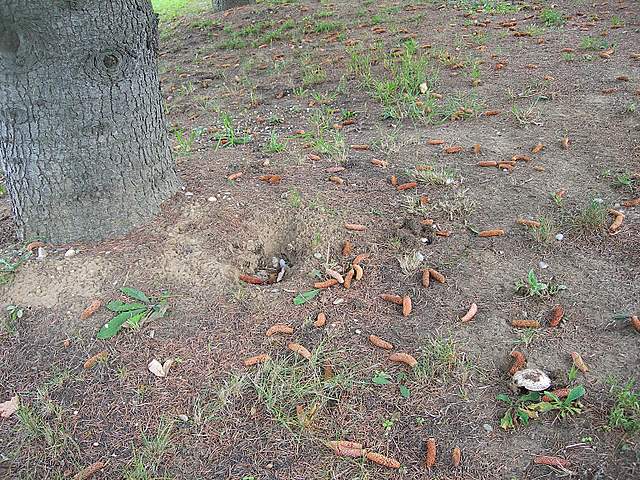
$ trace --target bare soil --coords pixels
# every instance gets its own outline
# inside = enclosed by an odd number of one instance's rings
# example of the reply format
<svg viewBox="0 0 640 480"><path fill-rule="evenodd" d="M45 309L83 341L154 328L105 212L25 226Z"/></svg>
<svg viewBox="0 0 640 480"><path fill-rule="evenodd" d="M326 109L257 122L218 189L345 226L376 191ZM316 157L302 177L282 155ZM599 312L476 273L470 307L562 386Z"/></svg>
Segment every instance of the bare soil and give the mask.
<svg viewBox="0 0 640 480"><path fill-rule="evenodd" d="M502 14L488 8L468 11L463 2L379 2L267 2L218 14L187 15L162 26L162 84L182 187L156 220L125 237L94 244L46 246L46 258L30 257L0 289L1 304L24 307L25 316L0 330L0 403L18 394L23 412L0 420L0 479L66 479L97 460L106 464L93 478L162 479L371 479L386 478L551 479L628 479L640 477L639 435L608 427L614 402L610 384L640 379L640 336L627 319L640 311L640 208L623 208L622 203L640 196L640 7L636 1L560 2L565 25L546 26L539 16L547 1L516 2L522 9ZM389 78L392 63L406 52L408 41L440 77L432 89L437 105L457 97L474 98L447 117L428 122L423 98L400 105L417 107L421 114L396 119L351 65L370 54L373 79ZM524 352L528 365L548 372L555 387L584 385L581 413L561 418L552 411L506 432L499 425L506 408L495 395L509 394L512 350ZM79 314L94 300L117 300L121 286L132 286L154 296L170 292L170 315L107 341L96 340L96 332L111 317L105 308L83 321ZM349 289L334 285L303 305L293 305L295 294L313 289L328 267L347 273L355 254L365 253L364 278ZM324 442L347 439L400 461L401 469L387 469L362 459L337 457ZM272 257L286 258L291 268L280 284L248 285L237 278L270 267ZM567 286L554 296L525 297L513 287L532 268L542 282ZM416 370L394 363L366 340L373 333L419 359ZM14 237L7 198L0 205L1 244L8 259L23 247ZM238 135L252 135L249 143L225 147L220 112L228 112ZM383 292L411 296L413 309L409 316L379 298ZM155 378L146 367L153 358L177 360L166 378ZM476 165L480 161L509 161L515 155L529 155L510 172ZM421 270L431 267L446 275L446 284L421 285ZM580 352L590 370L570 380L571 352ZM607 232L613 218L597 207L624 210L625 220L616 235ZM566 469L534 464L536 455L558 456L571 462ZM430 470L425 467L425 441L432 436L437 440L437 462ZM511 327L512 319L539 319L542 327L532 332ZM274 323L289 323L295 330L292 336L264 336ZM542 218L551 225L547 231L534 231L515 220ZM558 303L566 310L562 324L549 328L550 310ZM273 361L247 369L242 360L266 352ZM309 362L285 347L292 340L314 353ZM84 370L86 358L106 349L109 359ZM394 174L401 184L419 178L418 188L400 192L390 182ZM472 322L459 321L473 302L480 308ZM503 228L504 236L481 238L477 231ZM461 466L453 467L450 455L456 445L462 452ZM390 375L390 385L373 384L376 371ZM259 180L267 173L283 177L276 185ZM365 225L363 233L345 230L345 222ZM326 312L327 326L313 326L317 313ZM345 240L353 243L353 253L343 258L341 251ZM263 45L264 35L290 25ZM272 135L285 147L268 149ZM446 154L445 147L462 146L460 153ZM399 394L400 383L410 390L408 399ZM237 171L244 174L233 182L226 178ZM584 220L595 210L596 222ZM296 406L313 418L297 415Z"/></svg>

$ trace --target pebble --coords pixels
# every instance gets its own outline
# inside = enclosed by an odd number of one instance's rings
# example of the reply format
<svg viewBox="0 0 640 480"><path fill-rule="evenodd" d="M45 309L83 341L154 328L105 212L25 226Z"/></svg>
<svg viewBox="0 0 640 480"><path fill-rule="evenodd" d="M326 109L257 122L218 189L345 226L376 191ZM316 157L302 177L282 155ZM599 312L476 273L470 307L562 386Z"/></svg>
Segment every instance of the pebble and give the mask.
<svg viewBox="0 0 640 480"><path fill-rule="evenodd" d="M338 305L344 303L344 299L342 298L338 298L336 299L332 302L334 306L335 305Z"/></svg>
<svg viewBox="0 0 640 480"><path fill-rule="evenodd" d="M424 256L421 252L417 251L415 254L415 257L416 261L420 262L424 261L425 257Z"/></svg>
<svg viewBox="0 0 640 480"><path fill-rule="evenodd" d="M192 192L185 192L185 196L189 196L190 197L194 195L194 193Z"/></svg>
<svg viewBox="0 0 640 480"><path fill-rule="evenodd" d="M212 196L207 198L209 202L213 202L217 201L216 197Z"/></svg>
<svg viewBox="0 0 640 480"><path fill-rule="evenodd" d="M179 414L178 417L181 421L186 422L188 422L189 418L188 416L183 414Z"/></svg>
<svg viewBox="0 0 640 480"><path fill-rule="evenodd" d="M93 445L94 447L98 447L99 446L99 442L94 442Z"/></svg>
<svg viewBox="0 0 640 480"><path fill-rule="evenodd" d="M423 237L422 239L421 237L421 241L422 243L426 243L430 240L427 238Z"/></svg>
<svg viewBox="0 0 640 480"><path fill-rule="evenodd" d="M322 258L322 254L318 252L314 253L313 255L316 259L320 259Z"/></svg>
<svg viewBox="0 0 640 480"><path fill-rule="evenodd" d="M539 266L541 269L545 269L549 267L549 266L546 262L542 261L539 262Z"/></svg>
<svg viewBox="0 0 640 480"><path fill-rule="evenodd" d="M483 428L487 433L491 433L493 431L493 427L489 424L485 423L484 425L483 423Z"/></svg>
<svg viewBox="0 0 640 480"><path fill-rule="evenodd" d="M37 254L37 258L41 260L42 259L44 259L47 255L47 254L46 250L42 247L38 247Z"/></svg>
<svg viewBox="0 0 640 480"><path fill-rule="evenodd" d="M558 233L555 237L556 240L558 241L562 241L564 239L564 235L562 233Z"/></svg>
<svg viewBox="0 0 640 480"><path fill-rule="evenodd" d="M77 252L76 251L75 249L71 248L65 252L64 257L69 258L75 256Z"/></svg>
<svg viewBox="0 0 640 480"><path fill-rule="evenodd" d="M355 333L359 335L361 334L361 330L360 329L356 329L355 332Z"/></svg>

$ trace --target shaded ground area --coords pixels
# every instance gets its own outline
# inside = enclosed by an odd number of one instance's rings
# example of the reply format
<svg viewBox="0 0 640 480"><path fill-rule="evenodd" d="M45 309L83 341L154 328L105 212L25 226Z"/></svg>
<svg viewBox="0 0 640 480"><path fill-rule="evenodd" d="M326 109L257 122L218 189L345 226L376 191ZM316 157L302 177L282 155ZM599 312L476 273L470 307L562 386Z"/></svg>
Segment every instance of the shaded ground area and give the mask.
<svg viewBox="0 0 640 480"><path fill-rule="evenodd" d="M342 2L272 1L219 14L203 12L166 20L162 29L161 79L175 154L184 186L155 222L123 238L92 245L45 246L46 257L29 256L13 237L6 197L0 208L4 271L0 295L3 305L17 305L0 329L0 403L18 394L21 409L0 423L0 478L68 478L97 460L106 465L94 478L181 479L557 478L619 479L639 476L640 403L638 389L640 347L629 317L640 312L640 208L624 204L639 197L640 9L635 1L565 2L554 8L547 2ZM80 314L92 301L122 299L121 286L135 287L155 298L168 291L169 314L107 340L96 340L96 333L113 315L103 308L84 320ZM510 387L511 352L523 352L528 365L548 372L555 388L584 386L585 397L540 413ZM364 459L337 457L324 443L340 439L356 441L401 463L400 469L387 469ZM327 268L347 275L357 254L364 254L362 278L347 289L337 284L298 306L292 300L327 278ZM282 282L251 286L238 276L272 274L272 258L285 259L289 267ZM389 360L391 354L368 343L373 333L417 359L415 369ZM534 418L502 430L509 407L502 394ZM175 360L166 378L157 378L146 368L151 360ZM379 298L384 293L411 297L412 313ZM564 468L534 464L536 455L558 456L570 462ZM446 283L422 284L422 271L431 267L446 276ZM437 439L436 464L425 467L426 439ZM611 209L625 213L622 227L610 234ZM276 322L293 326L293 334L264 335ZM265 352L272 360L247 369L242 361ZM565 315L557 328L548 325L555 305L563 305ZM311 351L310 361L288 350L289 341ZM540 328L513 328L512 320L538 320ZM577 351L590 369L585 373L573 366L572 353ZM102 350L108 355L91 368L82 368L86 360ZM470 322L460 320L474 302L479 312ZM461 465L452 466L452 448L462 449ZM503 236L481 237L479 231L503 229ZM320 311L328 318L323 327L313 325ZM365 226L364 232L345 228L345 223Z"/></svg>

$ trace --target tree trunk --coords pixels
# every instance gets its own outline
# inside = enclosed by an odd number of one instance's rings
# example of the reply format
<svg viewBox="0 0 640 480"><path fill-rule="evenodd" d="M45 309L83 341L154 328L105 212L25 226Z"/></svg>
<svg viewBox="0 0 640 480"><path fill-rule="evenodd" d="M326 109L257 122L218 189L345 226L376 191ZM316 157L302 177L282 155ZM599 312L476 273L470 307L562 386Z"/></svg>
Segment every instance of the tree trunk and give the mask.
<svg viewBox="0 0 640 480"><path fill-rule="evenodd" d="M157 19L148 0L0 0L0 167L4 170L20 239L42 238L53 243L100 239L124 233L148 220L159 211L161 203L175 192L179 184L168 143L156 62L158 43Z"/></svg>
<svg viewBox="0 0 640 480"><path fill-rule="evenodd" d="M213 7L215 11L221 11L249 4L256 2L253 0L213 0Z"/></svg>

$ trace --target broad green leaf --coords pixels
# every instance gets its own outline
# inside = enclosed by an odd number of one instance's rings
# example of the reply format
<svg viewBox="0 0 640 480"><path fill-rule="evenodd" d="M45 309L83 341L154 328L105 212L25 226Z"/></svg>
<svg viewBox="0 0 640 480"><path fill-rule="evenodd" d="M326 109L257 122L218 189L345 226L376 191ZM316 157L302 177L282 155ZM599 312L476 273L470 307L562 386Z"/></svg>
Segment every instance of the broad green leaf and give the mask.
<svg viewBox="0 0 640 480"><path fill-rule="evenodd" d="M372 382L377 385L386 385L390 383L391 376L384 372L376 372L376 373L372 379Z"/></svg>
<svg viewBox="0 0 640 480"><path fill-rule="evenodd" d="M141 291L137 289L129 287L121 287L120 291L131 298L138 300L147 304L150 303L150 299Z"/></svg>
<svg viewBox="0 0 640 480"><path fill-rule="evenodd" d="M498 394L496 397L496 399L505 403L509 404L513 403L512 402L509 396L505 394Z"/></svg>
<svg viewBox="0 0 640 480"><path fill-rule="evenodd" d="M523 425L527 426L529 422L529 415L525 410L519 409L516 413Z"/></svg>
<svg viewBox="0 0 640 480"><path fill-rule="evenodd" d="M119 300L115 300L110 302L106 306L106 308L114 312L121 312L139 309L146 308L146 305L141 303L126 303Z"/></svg>
<svg viewBox="0 0 640 480"><path fill-rule="evenodd" d="M97 334L97 339L107 339L111 338L117 334L121 330L124 323L135 315L141 312L140 310L135 310L131 311L122 312L113 318L102 327Z"/></svg>
<svg viewBox="0 0 640 480"><path fill-rule="evenodd" d="M403 398L408 399L410 396L410 389L404 385L400 385L399 387L400 393Z"/></svg>
<svg viewBox="0 0 640 480"><path fill-rule="evenodd" d="M135 329L139 329L141 325L141 322L146 315L148 310L144 310L134 315L129 319L125 322L125 326Z"/></svg>
<svg viewBox="0 0 640 480"><path fill-rule="evenodd" d="M507 410L503 416L500 420L500 426L505 430L507 430L514 427L513 421L510 410Z"/></svg>
<svg viewBox="0 0 640 480"><path fill-rule="evenodd" d="M529 393L520 397L519 400L521 402L537 402L540 400L541 396L539 392L529 392Z"/></svg>
<svg viewBox="0 0 640 480"><path fill-rule="evenodd" d="M572 388L565 400L565 404L569 404L585 395L585 390L584 386L580 385L577 386L573 388Z"/></svg>
<svg viewBox="0 0 640 480"><path fill-rule="evenodd" d="M296 305L301 305L312 299L317 296L320 292L321 290L319 289L315 289L307 292L302 292L300 293L294 298L293 303Z"/></svg>
<svg viewBox="0 0 640 480"><path fill-rule="evenodd" d="M153 307L153 312L149 316L147 320L148 321L150 322L163 317L165 316L168 309L168 305L165 301L160 304Z"/></svg>
<svg viewBox="0 0 640 480"><path fill-rule="evenodd" d="M550 398L554 401L556 402L560 402L560 401L559 397L552 392L545 391L544 394L546 396Z"/></svg>

